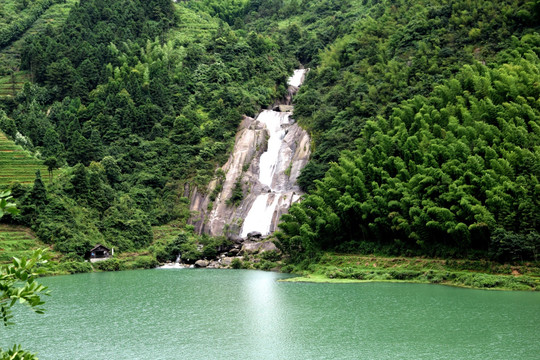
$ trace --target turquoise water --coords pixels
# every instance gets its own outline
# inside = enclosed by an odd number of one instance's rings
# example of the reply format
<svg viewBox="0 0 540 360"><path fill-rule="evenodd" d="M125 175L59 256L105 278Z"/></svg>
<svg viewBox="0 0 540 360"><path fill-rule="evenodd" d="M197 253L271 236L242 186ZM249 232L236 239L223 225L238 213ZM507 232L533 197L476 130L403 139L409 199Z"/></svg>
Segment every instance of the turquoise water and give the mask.
<svg viewBox="0 0 540 360"><path fill-rule="evenodd" d="M176 270L152 270L72 275L40 279L51 291L51 296L46 298L46 314L39 315L21 307L15 314L16 325L0 330L0 347L20 342L25 349L37 352L41 360L56 359L374 359L540 359L540 293L471 290L432 285L386 283L328 284L285 283L276 281L286 275L268 272L238 270L180 269Z"/></svg>

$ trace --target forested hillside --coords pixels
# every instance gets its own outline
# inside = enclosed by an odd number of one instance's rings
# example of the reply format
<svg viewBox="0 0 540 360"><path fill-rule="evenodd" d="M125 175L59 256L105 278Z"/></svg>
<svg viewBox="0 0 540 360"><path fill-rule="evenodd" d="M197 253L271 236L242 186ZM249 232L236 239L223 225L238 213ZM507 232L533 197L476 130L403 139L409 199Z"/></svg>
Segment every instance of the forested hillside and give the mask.
<svg viewBox="0 0 540 360"><path fill-rule="evenodd" d="M312 193L283 218L282 233L278 235L285 250L299 257L325 249L359 252L378 251L393 254L423 254L445 256L487 256L501 261L535 259L540 249L539 221L540 177L539 128L540 122L539 93L540 47L538 2L512 1L493 2L419 1L366 1L366 15L353 29L333 42L311 62L316 66L296 99L295 115L312 133L316 147L313 159L303 172L300 183Z"/></svg>
<svg viewBox="0 0 540 360"><path fill-rule="evenodd" d="M9 116L4 118L1 127L13 139L18 132L24 135L27 148L35 151L55 169L63 166L61 174L47 189L39 178L31 189L16 185L11 189L23 212L10 221L31 225L41 239L65 253L83 255L90 245L100 241L121 251L144 248L152 242L151 226L188 219L187 204L183 197L183 184L189 182L204 187L213 177L216 166L224 161L242 114L253 115L258 108L268 105L285 94L287 77L296 61L281 56L279 45L270 38L240 29L234 30L225 22L207 12L212 2L174 4L169 1L83 1L72 10L64 25L33 36L27 40L22 55L22 66L37 81L26 85L13 101L4 101L4 107ZM221 6L236 8L236 1Z"/></svg>
<svg viewBox="0 0 540 360"><path fill-rule="evenodd" d="M203 190L226 159L243 114L251 116L287 94L286 77L300 64L312 69L295 99L294 117L312 136L313 155L298 181L309 194L285 216L278 238L283 250L297 260L324 250L448 256L488 257L502 261L536 259L540 246L539 223L540 175L540 60L539 0L468 1L428 0L196 0L174 3L168 0L87 0L75 5L64 22L22 37L20 67L29 80L16 95L1 101L0 130L37 155L58 175L47 187L38 175L32 188L17 183L11 189L22 213L2 220L31 226L41 240L76 258L97 242L125 251L147 248L153 241L152 227L173 222L183 227L189 216L188 199L183 197L185 183ZM4 22L15 29L14 5L4 7ZM3 35L7 44L19 37L21 31ZM31 9L47 1L34 1Z"/></svg>

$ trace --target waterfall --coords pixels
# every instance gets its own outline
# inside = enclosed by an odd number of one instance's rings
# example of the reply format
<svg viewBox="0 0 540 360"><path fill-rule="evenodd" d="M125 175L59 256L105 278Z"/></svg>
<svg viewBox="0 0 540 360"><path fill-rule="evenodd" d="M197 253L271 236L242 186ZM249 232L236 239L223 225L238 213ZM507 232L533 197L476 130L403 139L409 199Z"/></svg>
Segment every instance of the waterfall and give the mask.
<svg viewBox="0 0 540 360"><path fill-rule="evenodd" d="M250 231L257 231L264 235L270 233L273 216L280 197L275 194L268 193L266 194L262 194L257 197L244 221L242 231L240 235L241 237L245 237Z"/></svg>
<svg viewBox="0 0 540 360"><path fill-rule="evenodd" d="M180 264L181 255L179 253L176 258L174 263L170 263L170 262L158 267L158 268L163 269L183 269L184 267L184 265Z"/></svg>
<svg viewBox="0 0 540 360"><path fill-rule="evenodd" d="M276 218L281 214L277 211L279 206L287 208L300 197L289 187L289 177L292 165L292 155L288 143L285 139L287 132L286 128L290 125L291 112L279 112L271 110L263 110L256 119L265 125L269 135L267 149L260 157L258 182L270 188L270 193L262 193L257 196L244 220L240 236L244 237L253 230L259 232L263 235L268 235L272 230L272 224L278 223ZM306 69L298 69L288 80L289 86L299 87L304 79Z"/></svg>
<svg viewBox="0 0 540 360"><path fill-rule="evenodd" d="M297 87L298 88L302 83L303 82L306 71L306 69L296 69L298 70L294 70L294 72L292 76L288 78L288 84L291 86Z"/></svg>
<svg viewBox="0 0 540 360"><path fill-rule="evenodd" d="M272 190L272 181L280 160L280 151L284 136L286 131L282 128L282 124L288 124L290 113L284 113L268 110L263 110L256 119L265 125L269 133L267 151L261 155L259 166L260 170L259 175L259 181L263 184L269 186Z"/></svg>
<svg viewBox="0 0 540 360"><path fill-rule="evenodd" d="M205 190L201 191L186 184L184 188L184 196L190 198L190 210L193 215L190 222L198 233L206 233L211 235L244 236L254 230L266 235L275 231L281 215L287 212L292 203L299 200L302 193L296 182L301 170L309 160L310 152L310 137L291 117L292 113L291 98L298 91L307 70L295 70L289 81L288 96L273 109L283 111L264 110L255 118L245 116L238 129L233 150L226 164L221 167L221 177L216 176ZM240 204L233 205L229 202L240 180L244 197Z"/></svg>

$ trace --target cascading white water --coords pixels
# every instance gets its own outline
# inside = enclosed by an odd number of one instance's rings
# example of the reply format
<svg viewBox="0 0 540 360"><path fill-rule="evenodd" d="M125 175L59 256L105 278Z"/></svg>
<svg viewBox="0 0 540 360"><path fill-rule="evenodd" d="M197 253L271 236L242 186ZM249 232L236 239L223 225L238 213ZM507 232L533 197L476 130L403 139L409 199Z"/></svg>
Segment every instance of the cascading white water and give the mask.
<svg viewBox="0 0 540 360"><path fill-rule="evenodd" d="M269 110L265 110L259 114L257 120L265 124L266 128L268 129L269 135L267 151L261 155L260 164L259 181L263 184L269 186L272 190L272 182L279 160L280 150L283 139L285 135L285 129L284 131L280 125L289 123L289 119L290 113L283 113Z"/></svg>
<svg viewBox="0 0 540 360"><path fill-rule="evenodd" d="M274 107L277 111L263 110L256 119L245 115L237 131L234 147L227 161L221 168L225 176L213 178L205 192L190 184L184 185L184 196L189 197L191 214L190 223L195 226L195 231L217 236L222 235L234 237L238 234L243 236L252 231L258 231L266 235L276 229L281 215L287 212L291 205L299 199L302 193L296 181L302 169L308 162L310 155L310 139L308 133L291 119L291 100L301 84L307 70L296 70L289 80L288 91L280 105ZM231 205L230 200L240 182L244 196L239 204Z"/></svg>
<svg viewBox="0 0 540 360"><path fill-rule="evenodd" d="M282 127L289 125L290 112L280 112L269 110L264 110L259 115L257 120L264 124L269 134L267 151L261 155L259 165L259 174L258 179L260 183L269 187L271 192L258 195L244 220L240 236L245 237L249 233L253 231L259 232L263 235L269 234L271 230L271 226L278 207L284 205L288 206L299 199L299 196L289 189L284 189L279 186L279 181L286 172L287 167L291 166L290 159L285 159L286 147L283 146L286 132ZM288 80L289 85L299 87L303 81L306 70L302 69L295 70L293 75Z"/></svg>
<svg viewBox="0 0 540 360"><path fill-rule="evenodd" d="M265 235L269 233L271 227L273 215L279 200L279 196L271 193L267 193L258 196L252 206L246 218L245 218L241 236L244 237L251 231L257 231Z"/></svg>
<svg viewBox="0 0 540 360"><path fill-rule="evenodd" d="M167 263L159 267L161 269L177 269L184 268L184 265L180 264L181 254L177 255L176 259L174 263Z"/></svg>
<svg viewBox="0 0 540 360"><path fill-rule="evenodd" d="M292 76L288 78L288 84L295 87L299 87L302 84L304 76L306 72L306 69L296 69L298 70L294 70L294 72Z"/></svg>

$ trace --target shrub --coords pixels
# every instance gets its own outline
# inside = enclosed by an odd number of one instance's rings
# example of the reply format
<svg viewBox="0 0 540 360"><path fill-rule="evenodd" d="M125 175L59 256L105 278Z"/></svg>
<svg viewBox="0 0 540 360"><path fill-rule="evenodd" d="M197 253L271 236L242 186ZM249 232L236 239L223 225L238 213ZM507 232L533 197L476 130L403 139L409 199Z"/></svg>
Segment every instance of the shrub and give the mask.
<svg viewBox="0 0 540 360"><path fill-rule="evenodd" d="M290 273L294 271L294 266L293 266L289 264L290 265L286 265L282 267L281 268L281 272L286 273Z"/></svg>
<svg viewBox="0 0 540 360"><path fill-rule="evenodd" d="M71 274L80 273L92 272L94 270L93 269L90 263L86 262L70 261L60 263L56 266L56 270L57 270L61 272L67 272Z"/></svg>
<svg viewBox="0 0 540 360"><path fill-rule="evenodd" d="M535 231L528 234L517 233L499 228L493 232L491 237L490 252L490 256L495 259L502 262L509 261L537 260L537 255L540 251L540 235Z"/></svg>
<svg viewBox="0 0 540 360"><path fill-rule="evenodd" d="M243 263L240 259L236 258L234 259L233 259L231 263L231 267L234 269L239 269L243 268Z"/></svg>
<svg viewBox="0 0 540 360"><path fill-rule="evenodd" d="M280 253L276 251L265 251L260 254L261 259L274 262L280 261L282 257Z"/></svg>
<svg viewBox="0 0 540 360"><path fill-rule="evenodd" d="M261 270L268 271L276 267L277 267L277 263L265 260L262 260L262 261L256 264L255 265L256 268Z"/></svg>
<svg viewBox="0 0 540 360"><path fill-rule="evenodd" d="M117 259L109 259L107 260L101 261L94 263L94 267L97 269L104 271L120 271L125 269L125 266L123 262Z"/></svg>
<svg viewBox="0 0 540 360"><path fill-rule="evenodd" d="M150 256L142 256L137 258L134 264L134 268L145 269L151 269L156 267L159 265L158 261L154 258Z"/></svg>

